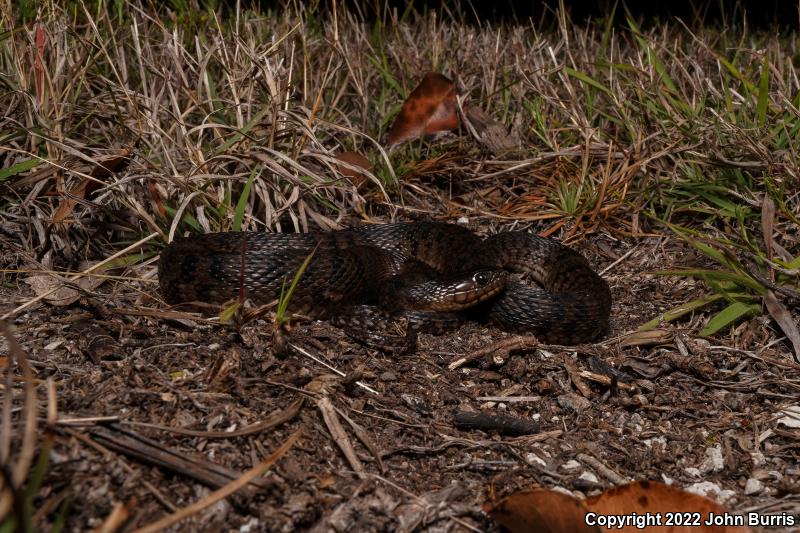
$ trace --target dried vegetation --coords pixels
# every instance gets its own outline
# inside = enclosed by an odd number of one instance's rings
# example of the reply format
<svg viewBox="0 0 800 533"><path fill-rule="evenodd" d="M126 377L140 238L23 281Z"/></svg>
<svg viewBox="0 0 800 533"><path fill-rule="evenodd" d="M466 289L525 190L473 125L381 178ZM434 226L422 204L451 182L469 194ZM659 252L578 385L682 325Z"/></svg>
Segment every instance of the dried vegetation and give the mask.
<svg viewBox="0 0 800 533"><path fill-rule="evenodd" d="M71 520L74 528L144 524L201 498L205 489L189 489L186 475L223 492L246 469L260 474L272 450L289 450L298 416L307 428L298 455L244 499L196 508L205 524L246 524L267 529L426 526L490 527L477 505L494 492L535 483L586 492L626 478L669 477L686 486L703 479L726 489L733 508L798 512L797 422L787 419L800 391L798 313L800 298L800 91L798 35L755 32L741 26L691 28L676 20L641 29L635 22L574 25L563 11L545 22L510 25L467 24L459 14L381 11L369 20L360 11L317 12L294 2L272 12L197 9L176 1L172 10L143 2L9 2L0 7L0 233L5 320L14 321L21 348L7 336L0 463L23 456L16 468L4 468L0 508L31 527ZM370 356L329 329L305 339L327 363L347 370L340 383L308 359L275 360L262 321L234 333L161 308L154 280L156 254L177 234L226 230L303 231L367 221L465 218L479 230L530 229L577 244L608 271L617 304L610 340L575 350L541 347L474 327L454 339L427 339L417 363ZM386 150L385 136L404 99L427 71L442 72L456 81L460 110L476 107L506 130L517 145L502 156L491 152L467 126L433 142L417 139ZM516 418L542 417L542 438L482 436L452 427L452 406L495 408L502 397L524 398L503 404ZM157 464L180 477L150 472L119 456L136 423L206 428L171 440L152 427L150 460L161 446L205 456L206 462ZM228 440L210 434L214 428L250 427L266 414L270 422ZM336 156L355 151L371 163L362 171ZM587 454L618 476L578 476L594 466ZM477 369L442 363L442 357L482 362ZM215 460L231 467L216 479L197 477L216 468ZM34 462L54 446L54 466ZM30 439L37 408L39 446Z"/></svg>

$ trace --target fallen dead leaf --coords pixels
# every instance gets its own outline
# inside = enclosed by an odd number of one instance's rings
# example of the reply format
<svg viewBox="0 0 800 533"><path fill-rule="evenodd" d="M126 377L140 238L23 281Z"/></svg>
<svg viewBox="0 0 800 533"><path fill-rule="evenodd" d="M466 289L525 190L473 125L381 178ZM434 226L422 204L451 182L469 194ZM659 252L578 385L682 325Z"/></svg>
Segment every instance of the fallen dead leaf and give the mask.
<svg viewBox="0 0 800 533"><path fill-rule="evenodd" d="M520 150L521 143L518 138L514 135L508 132L505 126L491 118L486 112L474 105L469 105L464 110L465 121L468 125L468 128L478 142L484 146L495 156L510 155Z"/></svg>
<svg viewBox="0 0 800 533"><path fill-rule="evenodd" d="M701 532L706 533L742 533L752 531L747 527L705 525L706 521L711 517L733 517L726 509L710 499L662 483L649 481L640 481L609 489L599 496L587 499L585 505L588 510L599 515L630 515L636 512L639 516L648 514L661 519L662 527L652 527L647 530L677 533ZM616 530L624 532L632 532L641 530L633 525Z"/></svg>
<svg viewBox="0 0 800 533"><path fill-rule="evenodd" d="M776 423L794 429L800 429L800 405L792 405L781 410L780 414L784 415L776 421Z"/></svg>
<svg viewBox="0 0 800 533"><path fill-rule="evenodd" d="M167 197L167 193L157 180L148 177L145 181L147 190L150 196L150 203L156 213L163 219L167 219L168 213L165 205L165 201Z"/></svg>
<svg viewBox="0 0 800 533"><path fill-rule="evenodd" d="M778 324L783 332L790 341L792 343L795 361L800 363L800 332L789 310L781 303L777 299L772 291L769 289L764 297L764 301L768 311L773 318Z"/></svg>
<svg viewBox="0 0 800 533"><path fill-rule="evenodd" d="M387 135L387 146L391 147L424 135L429 135L458 128L460 123L456 107L456 89L454 84L450 79L439 73L430 72L425 74L420 83L406 99L398 115L395 119Z"/></svg>
<svg viewBox="0 0 800 533"><path fill-rule="evenodd" d="M138 143L138 139L133 145L122 149L112 156L99 161L92 169L88 177L83 179L73 187L57 207L52 217L51 223L55 225L62 223L72 212L79 201L89 197L92 193L103 185L103 180L113 174L126 168L130 162L130 157Z"/></svg>
<svg viewBox="0 0 800 533"><path fill-rule="evenodd" d="M337 159L354 167L358 167L370 172L372 172L373 168L371 163L367 158L355 151L345 151L336 156ZM368 179L364 173L344 165L336 165L337 171L350 180L351 183L358 188Z"/></svg>
<svg viewBox="0 0 800 533"><path fill-rule="evenodd" d="M318 479L318 489L327 489L336 486L336 479L333 475L327 475Z"/></svg>
<svg viewBox="0 0 800 533"><path fill-rule="evenodd" d="M659 329L652 329L654 330L635 331L622 337L620 343L620 347L645 346L659 345L671 342L673 335L669 330Z"/></svg>
<svg viewBox="0 0 800 533"><path fill-rule="evenodd" d="M501 525L513 533L536 531L554 533L616 531L631 533L643 530L676 533L746 533L752 531L748 526L715 525L714 518L746 521L744 517L728 513L722 506L707 498L657 482L640 481L607 490L602 494L582 502L561 492L545 489L533 489L517 492L505 498L496 504L486 504L483 509Z"/></svg>
<svg viewBox="0 0 800 533"><path fill-rule="evenodd" d="M68 285L66 281L54 275L46 274L37 274L25 278L24 281L30 286L37 296L45 295L44 299L49 303L56 306L69 306L81 297L82 292L73 286L76 286L87 291L94 290L106 281L106 277L88 276L82 277L72 282Z"/></svg>
<svg viewBox="0 0 800 533"><path fill-rule="evenodd" d="M587 525L584 520L587 510L579 500L559 492L548 489L531 489L514 493L494 505L484 505L484 510L499 524L512 533L518 533L535 531L542 532L593 532L602 532L600 527Z"/></svg>

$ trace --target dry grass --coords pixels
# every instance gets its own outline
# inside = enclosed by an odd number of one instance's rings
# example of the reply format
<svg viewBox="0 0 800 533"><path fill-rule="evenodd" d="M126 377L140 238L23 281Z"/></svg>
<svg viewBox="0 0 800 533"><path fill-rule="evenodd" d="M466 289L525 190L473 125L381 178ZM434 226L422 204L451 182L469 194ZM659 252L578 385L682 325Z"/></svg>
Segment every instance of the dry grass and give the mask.
<svg viewBox="0 0 800 533"><path fill-rule="evenodd" d="M3 14L5 27L20 29L2 40L5 180L15 193L6 195L5 215L11 228L27 224L30 216L49 221L58 205L104 156L132 149L132 164L126 171L101 180L88 198L81 198L62 229L51 234L40 227L27 238L28 249L40 250L49 238L86 236L103 219L116 222L108 238L128 238L146 231L231 229L245 183L252 181L240 227L256 229L333 224L364 208L391 214L417 179L445 175L462 194L499 191L478 203L479 215L530 218L565 216L578 222L601 221L612 228L637 233L643 229L638 216L643 208L664 216L713 204L714 198L703 198L705 185L713 196L745 206L766 187L792 189L798 179L795 163L797 72L783 37L706 30L699 36L673 22L644 33L618 28L561 26L546 33L533 27L468 27L456 20L435 18L363 23L352 13L338 13L336 20L291 8L266 16L242 10L221 20L212 13L188 12L183 26L142 6L94 13L89 5L75 4L43 13L38 22L22 27L8 8ZM454 145L413 146L387 159L378 142L401 102L423 72L430 69L456 75L462 91L518 134L530 160L494 161L480 153L465 139ZM360 195L333 170L331 155L350 147L366 152L378 165L376 184L388 187ZM39 182L23 178L25 166L15 167L36 157L44 160L35 170L48 172ZM430 213L454 215L455 207L431 200ZM784 197L788 212L796 212L796 197ZM738 191L714 190L738 184Z"/></svg>

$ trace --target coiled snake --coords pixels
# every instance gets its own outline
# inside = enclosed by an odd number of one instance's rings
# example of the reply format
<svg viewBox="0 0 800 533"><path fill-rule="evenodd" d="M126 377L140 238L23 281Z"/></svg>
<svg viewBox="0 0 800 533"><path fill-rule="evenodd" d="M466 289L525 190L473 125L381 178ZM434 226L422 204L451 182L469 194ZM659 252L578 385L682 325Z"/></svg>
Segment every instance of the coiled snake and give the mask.
<svg viewBox="0 0 800 533"><path fill-rule="evenodd" d="M162 252L159 264L160 289L168 304L191 302L223 303L243 294L259 305L276 300L286 282L290 282L308 255L314 252L292 298L289 310L315 318L336 318L363 304L376 304L389 313L413 313L421 322L454 313L492 322L503 329L531 333L548 342L571 344L593 340L606 331L612 302L609 287L581 255L555 241L523 232L504 232L482 239L463 226L437 222L370 225L326 233L274 234L253 232L213 233L176 240ZM528 273L536 285L508 280L508 272Z"/></svg>

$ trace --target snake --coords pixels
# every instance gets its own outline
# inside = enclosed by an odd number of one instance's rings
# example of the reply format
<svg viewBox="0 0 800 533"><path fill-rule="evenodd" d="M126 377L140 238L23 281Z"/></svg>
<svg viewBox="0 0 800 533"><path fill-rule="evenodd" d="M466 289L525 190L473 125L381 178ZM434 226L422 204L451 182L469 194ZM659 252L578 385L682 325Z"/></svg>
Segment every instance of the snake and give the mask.
<svg viewBox="0 0 800 533"><path fill-rule="evenodd" d="M198 234L175 240L162 250L158 265L160 291L166 303L173 305L192 303L217 304L245 298L260 306L275 302L300 273L289 303L289 311L315 319L336 319L365 304L377 307L391 315L413 314L421 324L442 317L466 317L496 325L503 330L531 334L545 342L564 345L593 341L607 331L612 301L609 286L581 254L555 240L523 231L502 232L483 238L462 225L436 221L369 224L335 231L302 233L224 232Z"/></svg>

